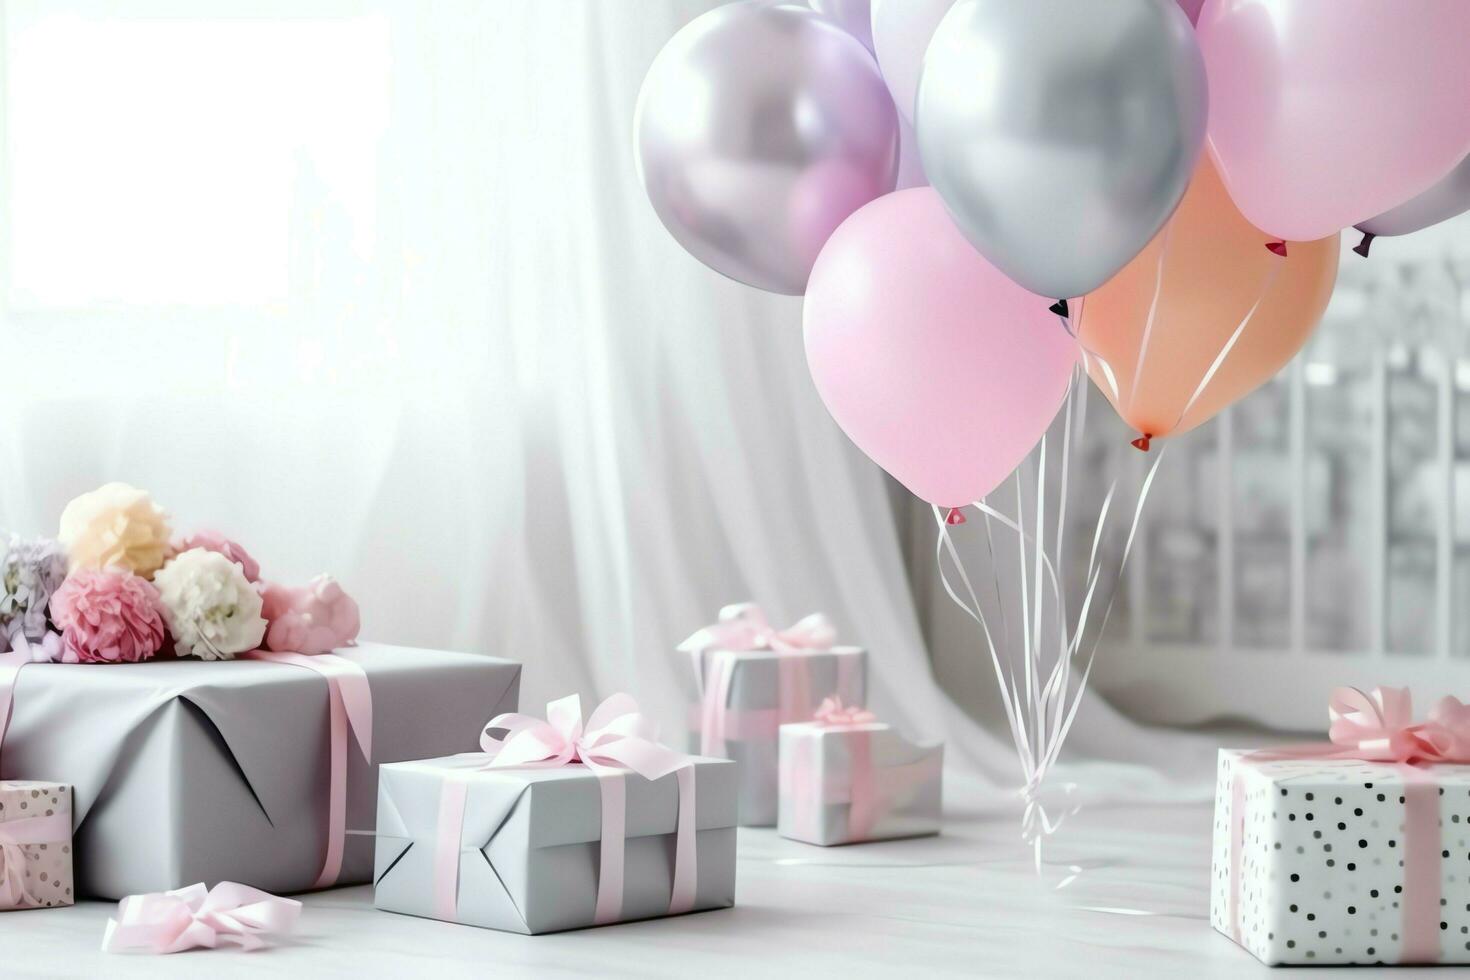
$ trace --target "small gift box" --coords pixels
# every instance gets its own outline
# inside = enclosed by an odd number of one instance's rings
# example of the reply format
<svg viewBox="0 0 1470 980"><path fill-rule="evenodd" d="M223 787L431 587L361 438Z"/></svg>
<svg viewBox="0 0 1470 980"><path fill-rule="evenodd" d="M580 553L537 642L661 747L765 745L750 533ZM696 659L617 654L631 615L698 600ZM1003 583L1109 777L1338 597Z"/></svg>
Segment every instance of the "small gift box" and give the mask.
<svg viewBox="0 0 1470 980"><path fill-rule="evenodd" d="M782 724L809 720L822 699L835 695L850 703L861 703L866 697L866 652L859 647L835 645L836 632L824 615L812 614L784 631L771 628L759 607L749 603L728 606L721 611L718 622L695 633L677 648L691 658L697 699L691 709L691 749L701 755L736 760L739 764L739 823L746 826L773 826L777 823L779 729Z"/></svg>
<svg viewBox="0 0 1470 980"><path fill-rule="evenodd" d="M878 722L870 711L844 706L838 699L827 699L810 722L780 726L779 833L785 837L823 846L937 834L941 810L942 745L912 744L889 725Z"/></svg>
<svg viewBox="0 0 1470 980"><path fill-rule="evenodd" d="M482 752L380 767L375 906L380 909L529 935L732 906L734 899L736 836L736 765L726 760L688 757L656 743L656 731L627 695L613 695L584 722L576 695L549 704L546 722L523 714L493 717L481 737Z"/></svg>
<svg viewBox="0 0 1470 980"><path fill-rule="evenodd" d="M1407 690L1337 690L1331 702L1331 743L1253 752L1222 750L1219 759L1211 887L1211 924L1269 965L1470 963L1470 764L1470 708L1445 698L1425 723L1413 724Z"/></svg>
<svg viewBox="0 0 1470 980"><path fill-rule="evenodd" d="M73 904L72 789L70 785L46 781L0 780L0 910L69 906Z"/></svg>

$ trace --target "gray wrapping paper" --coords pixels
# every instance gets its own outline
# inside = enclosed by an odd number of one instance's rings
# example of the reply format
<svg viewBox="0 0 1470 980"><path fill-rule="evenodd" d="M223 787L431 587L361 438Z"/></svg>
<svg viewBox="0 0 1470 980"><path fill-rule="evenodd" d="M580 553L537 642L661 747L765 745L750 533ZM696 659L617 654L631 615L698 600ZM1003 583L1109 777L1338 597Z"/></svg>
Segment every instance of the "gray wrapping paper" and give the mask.
<svg viewBox="0 0 1470 980"><path fill-rule="evenodd" d="M809 720L823 698L839 695L846 704L863 704L866 700L866 651L856 646L838 646L826 650L780 653L770 650L734 651L707 649L698 656L697 700L692 709L690 751L732 759L740 764L740 825L745 826L775 826L778 819L778 792L779 724ZM722 746L712 746L705 740L703 701L718 696L717 674L722 660L729 660L730 677L727 697L720 702L727 719L727 734ZM802 703L783 704L780 660L798 658L809 681Z"/></svg>
<svg viewBox="0 0 1470 980"><path fill-rule="evenodd" d="M0 779L62 779L74 786L77 891L103 899L230 879L280 894L310 889L320 870L327 843L329 750L327 683L313 671L298 666L252 661L213 662L161 660L128 665L32 664L21 670L15 690L13 719L0 754ZM365 644L337 653L360 664L368 675L373 701L373 764L368 764L350 737L347 758L348 833L339 885L368 882L372 875L376 764L473 749L485 719L517 707L520 664L480 655Z"/></svg>
<svg viewBox="0 0 1470 980"><path fill-rule="evenodd" d="M581 765L549 769L513 769L473 772L468 785L459 854L457 923L526 934L538 934L594 925L601 832L601 792L596 775ZM379 788L375 906L383 910L435 918L435 862L441 788L446 775L457 770L450 758L382 766ZM678 801L676 775L650 780L630 773L626 777L626 845L621 922L666 915L670 901ZM693 911L730 907L734 901L736 838L736 765L726 760L695 759L697 885Z"/></svg>

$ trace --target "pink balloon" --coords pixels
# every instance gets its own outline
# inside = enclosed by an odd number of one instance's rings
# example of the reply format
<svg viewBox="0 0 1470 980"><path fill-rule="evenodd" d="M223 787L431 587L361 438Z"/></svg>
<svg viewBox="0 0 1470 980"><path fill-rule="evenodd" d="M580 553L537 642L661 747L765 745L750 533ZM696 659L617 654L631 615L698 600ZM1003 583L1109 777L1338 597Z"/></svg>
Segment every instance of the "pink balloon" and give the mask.
<svg viewBox="0 0 1470 980"><path fill-rule="evenodd" d="M1420 194L1447 174L1470 150L1470 1L1457 0L1207 0L1196 25L1210 84L1208 143L1229 192L1248 220L1264 231L1287 240L1316 240L1382 213Z"/></svg>
<svg viewBox="0 0 1470 980"><path fill-rule="evenodd" d="M849 217L830 238L813 268L805 297L804 330L808 363L815 385L834 418L855 444L919 497L944 507L960 507L990 493L1013 471L1040 438L1062 405L1076 358L1076 346L1042 300L1013 283L978 254L952 222L935 190L924 187L891 193L868 204Z"/></svg>

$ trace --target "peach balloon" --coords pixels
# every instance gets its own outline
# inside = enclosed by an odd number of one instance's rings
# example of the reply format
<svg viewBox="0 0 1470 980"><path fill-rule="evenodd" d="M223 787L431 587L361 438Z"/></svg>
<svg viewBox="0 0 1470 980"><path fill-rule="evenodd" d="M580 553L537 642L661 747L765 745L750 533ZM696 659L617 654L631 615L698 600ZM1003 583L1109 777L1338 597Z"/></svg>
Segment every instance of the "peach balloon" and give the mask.
<svg viewBox="0 0 1470 980"><path fill-rule="evenodd" d="M1075 324L1091 376L1124 420L1147 440L1192 429L1269 380L1300 350L1325 311L1337 274L1339 234L1315 241L1279 243L1248 223L1234 204L1209 158L1202 157L1187 191L1171 220L1144 250L1107 283L1074 304Z"/></svg>

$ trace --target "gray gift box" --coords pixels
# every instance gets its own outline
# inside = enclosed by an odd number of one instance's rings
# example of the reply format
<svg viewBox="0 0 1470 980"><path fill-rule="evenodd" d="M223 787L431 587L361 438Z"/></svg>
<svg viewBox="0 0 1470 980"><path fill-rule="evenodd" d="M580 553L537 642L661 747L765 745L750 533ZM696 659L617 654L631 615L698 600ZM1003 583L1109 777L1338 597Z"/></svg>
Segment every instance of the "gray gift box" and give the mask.
<svg viewBox="0 0 1470 980"><path fill-rule="evenodd" d="M327 847L330 755L328 685L316 672L299 666L255 661L154 660L135 664L28 664L20 671L14 694L14 715L0 755L0 779L59 778L74 785L76 879L79 892L107 899L229 879L281 894L313 888ZM349 736L347 751L347 834L339 885L371 882L377 764L471 749L486 718L516 709L521 665L481 655L364 644L336 653L361 665L368 676L373 708L372 764Z"/></svg>
<svg viewBox="0 0 1470 980"><path fill-rule="evenodd" d="M465 770L462 756L382 766L379 785L375 903L376 908L436 919L436 861L441 791L451 773L466 780L464 819L459 841L456 907L452 922L533 935L594 925L601 841L601 789L597 775L580 764L544 769ZM628 772L624 777L626 818L621 922L667 915L672 891L678 792L675 773L652 781ZM734 901L736 838L736 765L726 760L695 758L696 887L692 911L731 907Z"/></svg>
<svg viewBox="0 0 1470 980"><path fill-rule="evenodd" d="M734 651L715 648L701 651L696 657L698 698L691 711L691 751L726 757L739 763L739 823L743 826L775 826L778 818L779 724L809 720L822 700L833 695L852 705L866 702L866 651L856 646L836 646L825 650L784 652L770 650ZM780 661L797 657L809 681L800 702L783 704ZM707 701L714 698L727 716L727 734L722 747L708 744L703 736ZM729 670L728 695L721 700L716 679L720 670Z"/></svg>

